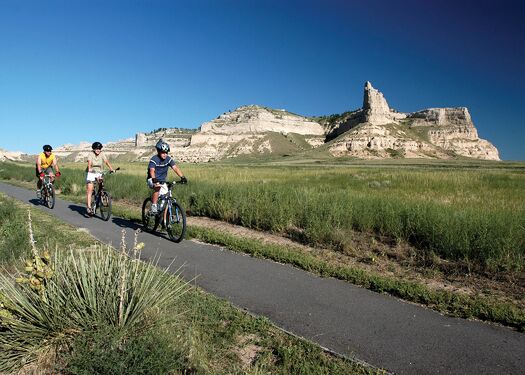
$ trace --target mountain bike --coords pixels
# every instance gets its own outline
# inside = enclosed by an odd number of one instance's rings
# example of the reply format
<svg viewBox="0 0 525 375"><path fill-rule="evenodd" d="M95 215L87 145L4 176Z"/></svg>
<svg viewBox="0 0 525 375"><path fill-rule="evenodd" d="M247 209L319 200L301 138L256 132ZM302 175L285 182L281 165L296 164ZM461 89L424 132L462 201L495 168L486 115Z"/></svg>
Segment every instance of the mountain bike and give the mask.
<svg viewBox="0 0 525 375"><path fill-rule="evenodd" d="M112 171L108 171L102 172L100 177L96 178L94 187L91 198L91 209L92 215L96 214L97 209L99 209L100 216L104 221L108 221L111 215L112 205L112 201L110 193L104 188L104 176L109 173L113 173L120 169L120 167Z"/></svg>
<svg viewBox="0 0 525 375"><path fill-rule="evenodd" d="M41 203L51 209L53 209L55 204L55 191L53 183L55 175L46 174L43 179L41 187L39 191L39 198Z"/></svg>
<svg viewBox="0 0 525 375"><path fill-rule="evenodd" d="M143 203L142 208L142 221L144 230L151 233L155 232L160 223L163 229L165 229L170 239L175 242L178 243L182 241L185 235L186 229L186 215L184 210L177 201L172 192L173 186L177 183L175 181L171 182L167 182L168 191L166 194L160 195L157 204L158 208L157 213L151 213L151 207L152 203L151 198L146 198Z"/></svg>

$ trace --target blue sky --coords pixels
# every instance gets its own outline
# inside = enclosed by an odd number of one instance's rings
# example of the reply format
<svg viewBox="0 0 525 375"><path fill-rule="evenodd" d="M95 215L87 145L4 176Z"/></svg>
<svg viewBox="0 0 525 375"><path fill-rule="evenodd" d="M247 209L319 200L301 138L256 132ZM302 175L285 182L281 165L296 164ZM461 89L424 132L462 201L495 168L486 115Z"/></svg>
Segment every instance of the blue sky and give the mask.
<svg viewBox="0 0 525 375"><path fill-rule="evenodd" d="M227 0L151 1L0 0L0 148L36 153L45 142L56 146L66 143L118 140L132 136L137 132L172 126L194 128L226 111L248 104L258 104L306 115L334 114L361 107L363 83L367 80L384 93L390 105L400 111L409 112L431 107L464 106L469 108L480 136L494 143L505 160L525 160L525 133L523 120L525 76L525 11L518 1L340 1L335 0L313 1L231 1Z"/></svg>

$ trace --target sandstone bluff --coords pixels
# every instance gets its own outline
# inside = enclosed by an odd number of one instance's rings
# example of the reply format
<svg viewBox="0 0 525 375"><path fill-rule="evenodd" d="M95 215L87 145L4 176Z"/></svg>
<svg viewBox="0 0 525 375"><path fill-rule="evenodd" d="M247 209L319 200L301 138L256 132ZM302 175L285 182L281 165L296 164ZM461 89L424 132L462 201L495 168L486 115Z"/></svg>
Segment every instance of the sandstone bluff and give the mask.
<svg viewBox="0 0 525 375"><path fill-rule="evenodd" d="M330 153L334 157L348 156L366 159L391 158L434 158L445 159L461 157L491 160L499 160L498 150L489 142L479 138L468 109L464 107L450 108L431 108L412 113L402 113L390 108L383 94L372 86L371 82L366 82L364 88L363 107L357 110L336 115L309 118L278 109L273 109L256 105L243 106L233 111L222 114L213 120L202 124L198 130L165 128L148 133L139 133L133 138L106 144L105 149L108 154L123 160L133 161L148 160L152 153L155 142L162 137L174 147L177 159L187 162L205 162L246 155L270 154L283 155L302 153L306 155L313 150ZM90 151L90 142L77 145L66 145L56 148L57 155L75 161L84 160Z"/></svg>

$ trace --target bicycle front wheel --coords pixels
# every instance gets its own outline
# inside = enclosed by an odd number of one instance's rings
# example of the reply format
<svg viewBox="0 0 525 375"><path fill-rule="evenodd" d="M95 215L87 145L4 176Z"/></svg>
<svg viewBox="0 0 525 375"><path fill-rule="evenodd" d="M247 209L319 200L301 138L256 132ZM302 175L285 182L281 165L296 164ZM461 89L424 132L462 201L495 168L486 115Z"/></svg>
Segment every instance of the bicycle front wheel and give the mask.
<svg viewBox="0 0 525 375"><path fill-rule="evenodd" d="M181 242L184 238L186 230L186 215L184 211L177 201L171 201L171 211L169 206L167 209L168 211L166 215L166 230L168 235L171 240L177 243Z"/></svg>
<svg viewBox="0 0 525 375"><path fill-rule="evenodd" d="M55 204L55 194L54 185L50 184L46 186L44 196L44 200L45 204L48 208L53 209Z"/></svg>
<svg viewBox="0 0 525 375"><path fill-rule="evenodd" d="M154 232L159 224L159 216L157 215L153 215L151 214L151 210L152 202L150 198L148 198L144 200L142 207L142 223L145 231L150 232Z"/></svg>
<svg viewBox="0 0 525 375"><path fill-rule="evenodd" d="M100 198L99 205L100 215L103 220L108 221L111 215L112 207L112 201L109 192L105 191L104 191L100 194Z"/></svg>

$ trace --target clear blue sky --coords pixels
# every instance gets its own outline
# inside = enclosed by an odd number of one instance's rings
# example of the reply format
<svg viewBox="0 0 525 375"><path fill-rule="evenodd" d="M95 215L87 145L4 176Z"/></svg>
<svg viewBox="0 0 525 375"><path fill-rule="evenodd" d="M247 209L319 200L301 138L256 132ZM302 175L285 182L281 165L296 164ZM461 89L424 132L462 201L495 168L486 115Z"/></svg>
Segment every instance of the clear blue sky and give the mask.
<svg viewBox="0 0 525 375"><path fill-rule="evenodd" d="M525 12L519 1L404 1L384 0L360 1L340 0L262 1L239 0L146 1L0 0L0 148L36 153L45 142L54 145L99 140L103 142L131 137L137 132L172 126L194 128L224 112L245 104L258 104L287 110L304 115L334 114L361 107L363 83L368 80L384 93L390 105L400 111L409 112L431 107L464 106L469 108L480 136L494 143L505 160L525 160L524 100L525 76Z"/></svg>

